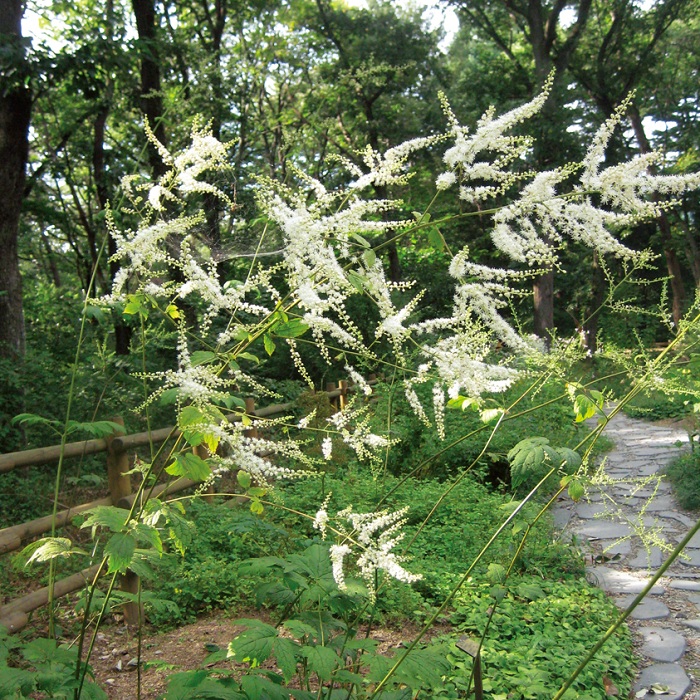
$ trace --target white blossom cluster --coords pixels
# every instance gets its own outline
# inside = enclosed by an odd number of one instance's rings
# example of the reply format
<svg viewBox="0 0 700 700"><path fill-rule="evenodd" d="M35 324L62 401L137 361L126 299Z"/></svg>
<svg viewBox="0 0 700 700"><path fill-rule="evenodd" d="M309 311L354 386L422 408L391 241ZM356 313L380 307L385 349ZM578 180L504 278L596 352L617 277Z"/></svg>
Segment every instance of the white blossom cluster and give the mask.
<svg viewBox="0 0 700 700"><path fill-rule="evenodd" d="M410 583L420 580L423 576L410 573L402 565L403 558L392 550L401 542L405 535L401 530L406 521L405 516L408 509L404 508L394 512L385 511L366 513L355 513L351 506L337 513L336 520L345 521L352 527L346 528L341 521L336 531L343 537L343 541L330 547L330 554L334 579L341 590L346 590L344 567L345 558L353 552L353 544L361 551L355 563L366 583L372 600L376 597L375 574L378 570L382 570L397 580ZM322 532L324 539L330 518L327 512L329 499L328 497L314 518L314 527Z"/></svg>
<svg viewBox="0 0 700 700"><path fill-rule="evenodd" d="M198 234L204 223L203 213L189 215L193 195L216 196L232 210L236 207L214 183L228 172L227 149L200 125L193 128L191 144L182 154L172 154L148 132L170 170L154 183L139 184L135 178L124 179L124 190L143 222L137 229L120 230L111 214L109 220L121 268L115 279L111 301L122 302L141 294L181 328L177 368L160 374L161 392L175 389L180 407L207 408L250 389L270 394L247 369L253 341L287 342L297 370L313 385L301 358L294 333L271 337L276 324L294 318L328 361L334 355L377 361L378 341L389 340L399 367L412 377L404 383L407 398L422 421L432 423L415 390L419 384L432 383L432 415L442 438L446 400L463 394L471 398L505 390L518 376L515 362L494 359L496 344L512 356L536 356L542 348L507 321L505 310L530 278L558 265L559 252L569 239L628 261L638 257L617 238L623 227L658 214L664 206L656 196L675 196L700 185L700 176L657 176L650 171L656 155L644 155L617 166L604 167L604 154L614 128L624 116L625 104L600 127L582 163L536 174L522 169L533 143L531 138L512 135L512 129L537 113L546 99L551 82L528 103L499 117L489 110L472 131L460 124L446 106L449 125L445 135L410 140L381 154L367 148L356 162L342 159L350 178L344 187L329 190L319 181L298 172L296 188L261 179L257 199L268 226L283 239L282 261L270 269L254 263L244 280L219 281L213 261L202 254ZM380 255L389 238L414 228L420 233L423 225L400 214L403 210L392 189L406 183L415 152L449 140L444 156L445 171L436 178L437 197L449 197L455 189L463 207L510 195L510 201L489 215L493 244L508 260L507 270L474 263L466 246L450 258L449 269L455 288L451 312L443 318L416 321L423 291L388 281ZM208 432L226 445L228 457L217 458L217 468L243 468L263 484L275 476L292 475L261 454L280 454L309 470L313 467L299 443L249 438L243 425L212 421ZM392 439L372 432L367 406L352 405L333 416L322 449L323 458L331 460L335 433L361 457L376 465ZM391 534L367 548L360 561L360 569L382 568L399 577L408 576L389 552L398 539ZM375 328L362 332L348 310L348 300L362 294L374 301L379 318ZM205 351L193 352L193 338L185 334L184 303L201 309L198 332L207 335ZM388 514L348 514L348 520L363 533ZM338 573L351 548L346 542L332 551ZM345 370L366 395L372 390L349 363ZM382 188L388 198L375 199L373 188ZM224 320L216 334L211 331L214 319ZM400 518L385 522L390 533ZM274 281L284 274L284 292ZM307 417L298 424L302 430L313 418Z"/></svg>

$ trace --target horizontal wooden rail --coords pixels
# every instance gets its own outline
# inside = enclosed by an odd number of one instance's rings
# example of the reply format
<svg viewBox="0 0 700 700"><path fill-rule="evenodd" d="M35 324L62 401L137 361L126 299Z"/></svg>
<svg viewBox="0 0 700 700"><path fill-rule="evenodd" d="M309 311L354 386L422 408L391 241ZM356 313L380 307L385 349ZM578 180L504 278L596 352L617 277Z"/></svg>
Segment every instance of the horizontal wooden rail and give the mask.
<svg viewBox="0 0 700 700"><path fill-rule="evenodd" d="M16 632L25 626L28 621L28 613L47 604L49 597L49 586L34 591L5 605L0 606L0 626L4 627L10 632ZM61 597L82 588L87 584L92 582L102 566L98 564L66 578L58 580L54 583L54 590L53 595L54 599Z"/></svg>
<svg viewBox="0 0 700 700"><path fill-rule="evenodd" d="M0 473L8 472L15 468L57 461L61 455L61 445L51 446L4 454L0 455ZM92 439L84 441L68 443L63 447L64 458L78 457L102 452L107 449L107 441L103 439Z"/></svg>

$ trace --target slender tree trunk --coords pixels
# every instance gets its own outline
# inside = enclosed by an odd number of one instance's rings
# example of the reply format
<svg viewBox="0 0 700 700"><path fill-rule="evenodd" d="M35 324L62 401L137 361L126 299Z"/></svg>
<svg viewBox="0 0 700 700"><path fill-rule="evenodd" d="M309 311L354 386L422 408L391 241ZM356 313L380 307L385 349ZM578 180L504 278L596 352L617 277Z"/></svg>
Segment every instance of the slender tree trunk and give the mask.
<svg viewBox="0 0 700 700"><path fill-rule="evenodd" d="M672 314L676 329L684 312L685 293L680 262L677 255L672 237L670 222L666 213L662 212L657 219L657 225L661 235L662 245L671 287L672 297ZM628 113L635 135L641 153L648 153L652 150L644 129L641 116L636 105L631 103ZM649 170L655 175L656 167L650 166ZM653 196L654 201L658 201L658 195Z"/></svg>
<svg viewBox="0 0 700 700"><path fill-rule="evenodd" d="M17 247L20 215L25 184L28 153L28 134L31 112L31 94L23 79L28 71L21 42L21 23L24 6L23 0L0 0L0 44L4 53L0 75L0 120L0 356L23 356L25 349L25 334L22 304L22 286ZM13 70L5 70L11 61Z"/></svg>
<svg viewBox="0 0 700 700"><path fill-rule="evenodd" d="M161 73L156 20L155 0L131 0L136 21L140 47L141 109L156 137L163 145L167 145L165 126L163 122L163 108L161 92ZM149 144L149 160L154 176L158 177L166 172L166 167L156 148Z"/></svg>

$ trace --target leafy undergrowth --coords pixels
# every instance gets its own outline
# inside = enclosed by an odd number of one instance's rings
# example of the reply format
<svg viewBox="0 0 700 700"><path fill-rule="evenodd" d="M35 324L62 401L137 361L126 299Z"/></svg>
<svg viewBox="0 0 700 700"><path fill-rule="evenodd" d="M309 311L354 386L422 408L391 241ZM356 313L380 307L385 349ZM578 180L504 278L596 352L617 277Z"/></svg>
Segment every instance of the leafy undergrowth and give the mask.
<svg viewBox="0 0 700 700"><path fill-rule="evenodd" d="M683 509L696 511L700 510L700 451L696 448L692 452L679 456L670 463L666 469L666 474L672 485L675 498Z"/></svg>

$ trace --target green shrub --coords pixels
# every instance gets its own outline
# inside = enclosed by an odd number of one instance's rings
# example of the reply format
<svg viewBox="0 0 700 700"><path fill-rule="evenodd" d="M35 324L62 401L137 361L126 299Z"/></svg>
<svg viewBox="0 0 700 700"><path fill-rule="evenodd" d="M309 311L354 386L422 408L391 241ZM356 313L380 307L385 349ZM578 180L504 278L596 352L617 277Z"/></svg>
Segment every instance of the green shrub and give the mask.
<svg viewBox="0 0 700 700"><path fill-rule="evenodd" d="M696 449L690 453L682 455L671 462L666 469L666 473L672 485L675 496L680 506L687 510L700 510L700 452Z"/></svg>

